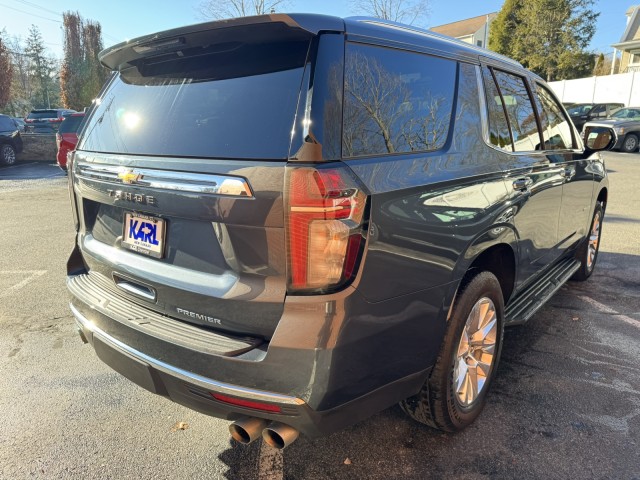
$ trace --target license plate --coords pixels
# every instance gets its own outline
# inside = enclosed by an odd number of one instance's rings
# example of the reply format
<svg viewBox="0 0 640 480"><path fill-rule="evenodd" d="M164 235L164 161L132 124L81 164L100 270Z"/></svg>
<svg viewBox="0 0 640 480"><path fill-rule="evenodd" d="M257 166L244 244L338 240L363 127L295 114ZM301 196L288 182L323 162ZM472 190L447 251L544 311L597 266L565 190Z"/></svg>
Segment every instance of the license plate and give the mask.
<svg viewBox="0 0 640 480"><path fill-rule="evenodd" d="M122 246L130 250L157 258L162 258L164 250L165 225L165 221L159 218L133 213L126 212L125 216Z"/></svg>

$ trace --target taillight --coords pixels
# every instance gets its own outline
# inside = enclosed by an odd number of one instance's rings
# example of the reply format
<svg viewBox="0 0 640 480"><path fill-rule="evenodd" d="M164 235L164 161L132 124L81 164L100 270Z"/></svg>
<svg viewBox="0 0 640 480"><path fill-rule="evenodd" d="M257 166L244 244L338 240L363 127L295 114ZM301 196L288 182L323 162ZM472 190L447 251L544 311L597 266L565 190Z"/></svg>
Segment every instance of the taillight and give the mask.
<svg viewBox="0 0 640 480"><path fill-rule="evenodd" d="M297 292L323 292L335 289L350 281L356 268L364 235L364 217L367 196L346 167L342 166L319 167L297 166L288 166L287 170L286 193L289 281L289 290Z"/></svg>
<svg viewBox="0 0 640 480"><path fill-rule="evenodd" d="M78 232L79 230L79 217L77 205L75 196L74 191L73 180L73 170L75 158L75 153L76 152L72 151L67 153L67 161L66 166L68 174L68 183L70 200L73 220L74 221L75 231Z"/></svg>

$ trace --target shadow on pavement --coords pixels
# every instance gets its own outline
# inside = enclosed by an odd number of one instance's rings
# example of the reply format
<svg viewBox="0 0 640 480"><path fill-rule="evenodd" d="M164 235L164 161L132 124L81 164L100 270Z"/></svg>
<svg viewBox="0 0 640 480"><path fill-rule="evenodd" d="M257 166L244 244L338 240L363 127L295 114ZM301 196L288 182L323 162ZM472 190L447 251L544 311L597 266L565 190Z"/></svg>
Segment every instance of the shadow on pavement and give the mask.
<svg viewBox="0 0 640 480"><path fill-rule="evenodd" d="M65 173L60 169L54 161L50 163L46 162L33 162L25 161L9 167L0 167L0 180L34 180L58 177L64 177Z"/></svg>

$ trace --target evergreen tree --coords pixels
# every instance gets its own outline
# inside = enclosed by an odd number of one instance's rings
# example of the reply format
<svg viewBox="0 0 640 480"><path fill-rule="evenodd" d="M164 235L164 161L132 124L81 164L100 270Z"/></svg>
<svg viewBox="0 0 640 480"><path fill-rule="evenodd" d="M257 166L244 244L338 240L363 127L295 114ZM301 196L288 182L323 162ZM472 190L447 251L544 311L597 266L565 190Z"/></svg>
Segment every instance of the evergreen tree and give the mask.
<svg viewBox="0 0 640 480"><path fill-rule="evenodd" d="M56 82L54 77L56 72L56 64L54 60L46 55L46 51L41 34L37 26L32 25L29 30L29 34L26 41L25 55L30 59L28 68L29 74L33 78L35 87L32 101L34 105L39 108L51 108L51 105L56 103L57 95L54 86Z"/></svg>
<svg viewBox="0 0 640 480"><path fill-rule="evenodd" d="M519 13L523 4L522 0L506 0L498 14L491 24L488 45L489 49L510 57L514 56L513 34L517 31L521 23L519 17Z"/></svg>
<svg viewBox="0 0 640 480"><path fill-rule="evenodd" d="M507 0L492 26L489 45L491 49L520 61L524 66L544 77L549 81L579 77L591 74L594 60L593 56L586 50L595 32L595 24L599 14L593 10L594 0Z"/></svg>

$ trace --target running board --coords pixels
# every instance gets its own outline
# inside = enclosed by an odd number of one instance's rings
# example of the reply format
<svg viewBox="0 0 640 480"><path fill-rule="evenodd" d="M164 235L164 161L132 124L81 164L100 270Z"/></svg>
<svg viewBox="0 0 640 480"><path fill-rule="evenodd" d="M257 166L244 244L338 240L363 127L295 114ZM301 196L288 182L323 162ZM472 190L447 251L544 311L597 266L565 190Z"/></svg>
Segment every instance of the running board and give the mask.
<svg viewBox="0 0 640 480"><path fill-rule="evenodd" d="M567 258L553 267L539 279L530 285L509 302L506 308L505 315L505 326L520 325L529 320L560 288L580 267L580 262L573 258Z"/></svg>

